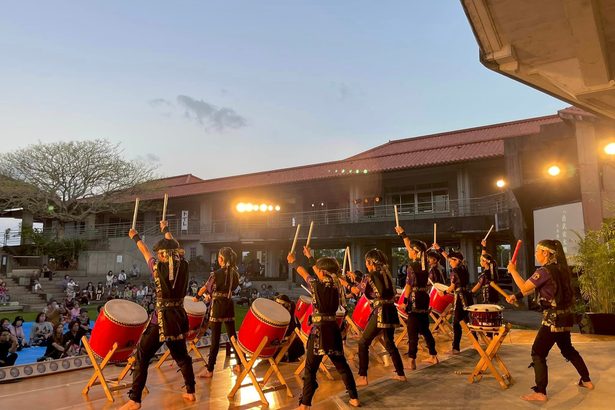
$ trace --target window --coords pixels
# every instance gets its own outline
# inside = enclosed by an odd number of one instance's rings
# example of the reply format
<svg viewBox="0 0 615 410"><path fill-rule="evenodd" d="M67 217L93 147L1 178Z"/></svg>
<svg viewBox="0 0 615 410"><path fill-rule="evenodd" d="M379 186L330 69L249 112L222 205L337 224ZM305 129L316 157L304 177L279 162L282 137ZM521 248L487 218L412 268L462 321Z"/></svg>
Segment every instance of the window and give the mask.
<svg viewBox="0 0 615 410"><path fill-rule="evenodd" d="M197 251L195 247L190 247L189 250L189 260L192 260L196 258L197 256Z"/></svg>
<svg viewBox="0 0 615 410"><path fill-rule="evenodd" d="M413 214L434 213L449 212L449 202L448 189L442 188L442 184L423 184L420 186L413 186L413 191L391 194L391 203L398 205L398 210L400 214Z"/></svg>

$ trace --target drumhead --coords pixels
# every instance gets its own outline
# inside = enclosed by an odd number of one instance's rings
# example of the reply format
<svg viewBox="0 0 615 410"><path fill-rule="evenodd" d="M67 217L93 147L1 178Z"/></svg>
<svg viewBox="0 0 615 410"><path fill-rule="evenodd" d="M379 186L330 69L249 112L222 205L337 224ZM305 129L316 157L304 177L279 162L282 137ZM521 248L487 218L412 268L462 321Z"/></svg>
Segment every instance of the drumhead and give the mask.
<svg viewBox="0 0 615 410"><path fill-rule="evenodd" d="M449 287L441 283L434 283L434 285L433 286L438 290L443 292L447 290L448 288Z"/></svg>
<svg viewBox="0 0 615 410"><path fill-rule="evenodd" d="M148 318L147 311L141 306L131 301L120 299L113 299L105 303L104 308L105 315L110 319L116 322L127 325L141 325L147 322Z"/></svg>
<svg viewBox="0 0 615 410"><path fill-rule="evenodd" d="M312 304L312 300L313 301L311 297L303 295L301 295L298 299L307 304Z"/></svg>
<svg viewBox="0 0 615 410"><path fill-rule="evenodd" d="M204 316L206 311L206 307L204 303L200 301L194 302L192 297L186 296L183 303L184 308L187 313L197 316Z"/></svg>
<svg viewBox="0 0 615 410"><path fill-rule="evenodd" d="M283 306L271 300L263 298L258 298L253 301L250 308L254 313L257 316L264 319L273 324L284 326L289 324L290 320L290 314Z"/></svg>
<svg viewBox="0 0 615 410"><path fill-rule="evenodd" d="M501 306L492 304L476 304L469 306L466 310L473 312L499 312L504 310L505 309Z"/></svg>

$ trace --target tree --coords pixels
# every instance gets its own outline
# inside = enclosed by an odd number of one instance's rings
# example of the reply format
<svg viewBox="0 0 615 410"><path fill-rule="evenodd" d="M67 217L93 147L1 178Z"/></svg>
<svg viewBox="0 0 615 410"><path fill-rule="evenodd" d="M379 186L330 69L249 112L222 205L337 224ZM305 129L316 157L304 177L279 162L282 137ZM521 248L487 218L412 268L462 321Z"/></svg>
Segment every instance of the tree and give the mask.
<svg viewBox="0 0 615 410"><path fill-rule="evenodd" d="M60 225L60 237L66 222L82 222L90 215L106 211L115 212L121 205L121 199L128 194L136 194L139 189L144 189L143 183L153 179L155 167L139 161L129 161L122 158L123 153L118 144L112 144L103 138L98 140L62 142L45 144L39 143L4 155L0 161L0 205L3 209L22 208L37 217L57 220Z"/></svg>

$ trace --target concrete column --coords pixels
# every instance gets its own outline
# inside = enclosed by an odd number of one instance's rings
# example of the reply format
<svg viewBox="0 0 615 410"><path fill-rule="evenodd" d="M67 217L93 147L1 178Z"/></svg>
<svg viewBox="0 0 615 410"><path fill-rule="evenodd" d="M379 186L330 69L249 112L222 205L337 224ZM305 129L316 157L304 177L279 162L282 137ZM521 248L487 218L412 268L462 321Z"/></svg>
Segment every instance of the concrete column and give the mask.
<svg viewBox="0 0 615 410"><path fill-rule="evenodd" d="M594 230L599 229L603 220L602 204L598 160L598 149L596 139L594 123L585 121L577 121L575 124L575 130L577 145L581 194L584 222L586 229Z"/></svg>
<svg viewBox="0 0 615 410"><path fill-rule="evenodd" d="M22 213L21 231L20 240L20 245L31 244L32 240L27 237L28 236L23 234L27 232L32 232L33 226L33 216L30 212L24 211Z"/></svg>
<svg viewBox="0 0 615 410"><path fill-rule="evenodd" d="M359 218L359 208L354 202L360 195L359 188L355 183L350 187L349 192L350 193L349 200L350 218L350 222L353 223L357 222Z"/></svg>
<svg viewBox="0 0 615 410"><path fill-rule="evenodd" d="M470 276L470 282L476 281L478 275L477 267L478 265L476 261L475 256L474 242L471 238L463 237L460 241L460 250L463 254L465 258Z"/></svg>
<svg viewBox="0 0 615 410"><path fill-rule="evenodd" d="M457 172L457 182L458 196L459 216L464 216L469 208L470 188L470 184L468 172L465 167L460 167Z"/></svg>

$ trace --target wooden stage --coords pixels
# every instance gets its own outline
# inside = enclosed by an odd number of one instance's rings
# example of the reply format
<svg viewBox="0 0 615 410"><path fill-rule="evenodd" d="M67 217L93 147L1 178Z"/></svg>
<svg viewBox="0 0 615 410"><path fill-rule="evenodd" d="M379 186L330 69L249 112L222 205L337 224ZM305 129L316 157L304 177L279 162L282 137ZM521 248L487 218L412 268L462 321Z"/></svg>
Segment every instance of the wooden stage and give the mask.
<svg viewBox="0 0 615 410"><path fill-rule="evenodd" d="M160 370L150 365L147 387L150 392L143 397L143 409L249 409L262 407L256 390L245 380L246 387L241 388L233 401L228 401L227 396L236 380L229 367L235 363L235 359L227 359L223 347L219 355L213 379L197 379L197 403L187 403L181 398L183 379L171 359L163 365ZM86 397L81 392L92 373L92 368L25 379L10 383L0 384L0 401L3 409L43 409L47 410L68 409L116 409L127 400L127 389L114 393L115 402L109 402L100 386L94 386ZM272 409L284 408L289 409L296 407L301 393L302 382L300 377L293 374L299 363L281 363L280 368L295 397L288 399L285 389L279 386L276 379L272 378L265 392ZM319 374L319 387L312 403L316 409L326 409L337 408L343 405L338 396L345 391L338 374L332 369L333 381L329 381ZM371 385L360 389L359 394L368 397L369 389L378 389L378 379L388 378L394 373L388 357L384 357L386 366L377 362L374 358L370 361L369 377ZM535 335L535 331L513 330L504 343L529 344ZM440 360L448 360L451 342L444 334L435 334ZM356 339L350 339L348 342L347 357L356 352ZM121 371L121 367L112 366L104 370L108 377L114 376ZM427 357L427 352L419 348L418 369L428 366L420 360ZM356 376L358 357L348 361ZM257 369L257 377L262 377L268 367L260 365ZM203 362L194 362L195 373L200 372L203 367ZM471 346L465 335L462 339L462 349ZM405 340L400 349L402 356L408 351ZM583 335L575 335L574 340L583 339ZM406 370L407 376L412 377L412 371ZM371 348L380 352L381 347L377 346ZM207 349L201 349L202 354L207 353ZM465 372L472 369L458 369ZM343 400L346 401L346 396L342 395Z"/></svg>

